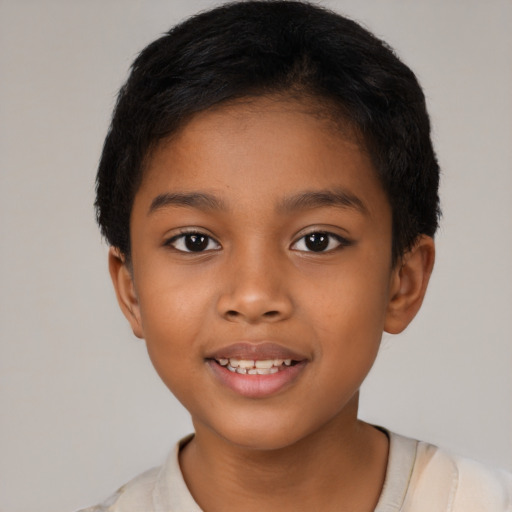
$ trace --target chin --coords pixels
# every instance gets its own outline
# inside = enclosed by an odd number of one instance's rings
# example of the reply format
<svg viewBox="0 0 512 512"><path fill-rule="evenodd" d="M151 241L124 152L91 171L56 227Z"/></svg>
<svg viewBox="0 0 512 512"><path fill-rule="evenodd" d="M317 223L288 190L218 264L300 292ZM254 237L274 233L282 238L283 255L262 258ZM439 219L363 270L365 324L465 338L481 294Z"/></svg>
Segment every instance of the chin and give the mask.
<svg viewBox="0 0 512 512"><path fill-rule="evenodd" d="M265 419L261 418L255 419L253 414L245 417L231 418L229 425L221 425L218 429L214 429L223 440L232 445L242 449L258 451L273 451L285 449L299 442L310 435L311 432L303 422L286 418L276 418L275 414Z"/></svg>
<svg viewBox="0 0 512 512"><path fill-rule="evenodd" d="M299 436L291 436L289 432L263 432L252 429L249 431L239 431L230 435L224 439L231 444L239 448L254 451L267 452L283 450L293 445L302 438Z"/></svg>

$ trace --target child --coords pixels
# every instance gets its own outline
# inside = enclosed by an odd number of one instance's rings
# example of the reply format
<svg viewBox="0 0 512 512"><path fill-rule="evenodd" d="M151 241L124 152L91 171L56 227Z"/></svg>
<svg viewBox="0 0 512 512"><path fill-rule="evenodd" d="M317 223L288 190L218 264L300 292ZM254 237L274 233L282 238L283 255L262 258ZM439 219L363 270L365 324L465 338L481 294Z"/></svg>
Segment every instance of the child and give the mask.
<svg viewBox="0 0 512 512"><path fill-rule="evenodd" d="M118 101L98 171L96 204L99 224L110 245L109 266L119 303L136 336L146 339L149 355L162 380L191 413L195 433L181 441L162 468L150 470L127 484L102 505L86 510L119 512L268 510L273 511L506 511L512 506L512 477L357 420L358 390L374 362L383 332L399 333L409 324L421 306L434 262L434 238L439 216L438 184L439 170L430 139L430 127L423 94L413 73L379 40L350 20L305 2L253 1L228 4L190 19L147 47L138 57Z"/></svg>

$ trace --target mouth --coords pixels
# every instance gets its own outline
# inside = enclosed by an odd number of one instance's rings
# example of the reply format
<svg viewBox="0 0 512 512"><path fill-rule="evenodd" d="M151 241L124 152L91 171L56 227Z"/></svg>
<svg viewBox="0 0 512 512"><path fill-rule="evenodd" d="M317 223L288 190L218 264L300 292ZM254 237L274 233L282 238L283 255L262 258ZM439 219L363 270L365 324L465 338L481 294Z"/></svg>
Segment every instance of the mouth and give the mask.
<svg viewBox="0 0 512 512"><path fill-rule="evenodd" d="M246 375L269 375L277 373L291 366L294 366L301 361L290 359L270 359L256 360L229 358L213 359L219 365L225 368L231 372Z"/></svg>
<svg viewBox="0 0 512 512"><path fill-rule="evenodd" d="M237 394L249 398L265 398L287 389L294 384L308 366L309 358L281 345L267 342L261 343L248 343L244 342L227 346L207 355L205 360L217 381Z"/></svg>

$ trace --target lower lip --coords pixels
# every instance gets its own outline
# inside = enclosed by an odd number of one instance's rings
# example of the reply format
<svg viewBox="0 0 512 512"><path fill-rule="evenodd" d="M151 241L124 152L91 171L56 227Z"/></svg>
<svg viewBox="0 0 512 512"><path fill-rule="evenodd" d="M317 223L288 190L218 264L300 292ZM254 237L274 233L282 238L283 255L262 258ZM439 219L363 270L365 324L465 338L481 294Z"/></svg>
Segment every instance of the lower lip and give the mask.
<svg viewBox="0 0 512 512"><path fill-rule="evenodd" d="M275 394L281 391L293 383L303 371L306 366L306 361L300 362L292 366L288 366L273 374L263 375L253 375L241 374L229 371L227 368L220 365L214 360L207 360L207 363L212 370L215 376L225 385L233 391L238 394L248 398L264 398Z"/></svg>

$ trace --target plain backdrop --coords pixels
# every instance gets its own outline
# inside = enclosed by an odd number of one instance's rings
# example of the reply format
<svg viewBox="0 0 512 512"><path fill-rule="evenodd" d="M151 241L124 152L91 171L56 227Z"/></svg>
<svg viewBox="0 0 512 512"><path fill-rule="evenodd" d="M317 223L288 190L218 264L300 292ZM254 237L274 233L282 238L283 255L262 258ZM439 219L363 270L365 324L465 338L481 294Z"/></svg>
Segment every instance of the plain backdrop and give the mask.
<svg viewBox="0 0 512 512"><path fill-rule="evenodd" d="M0 512L66 512L98 502L139 472L162 462L176 440L192 429L187 413L158 379L149 362L143 342L134 338L117 306L107 272L106 248L95 225L93 207L95 171L117 91L127 75L128 67L139 50L185 16L216 4L206 0L0 0ZM512 69L512 2L508 0L327 0L321 3L357 19L391 44L417 74L424 87L434 127L433 135L443 172L441 192L444 214L437 241L438 255L433 279L422 311L403 336L385 337L379 358L362 391L361 417L404 434L426 440L489 464L512 469Z"/></svg>

